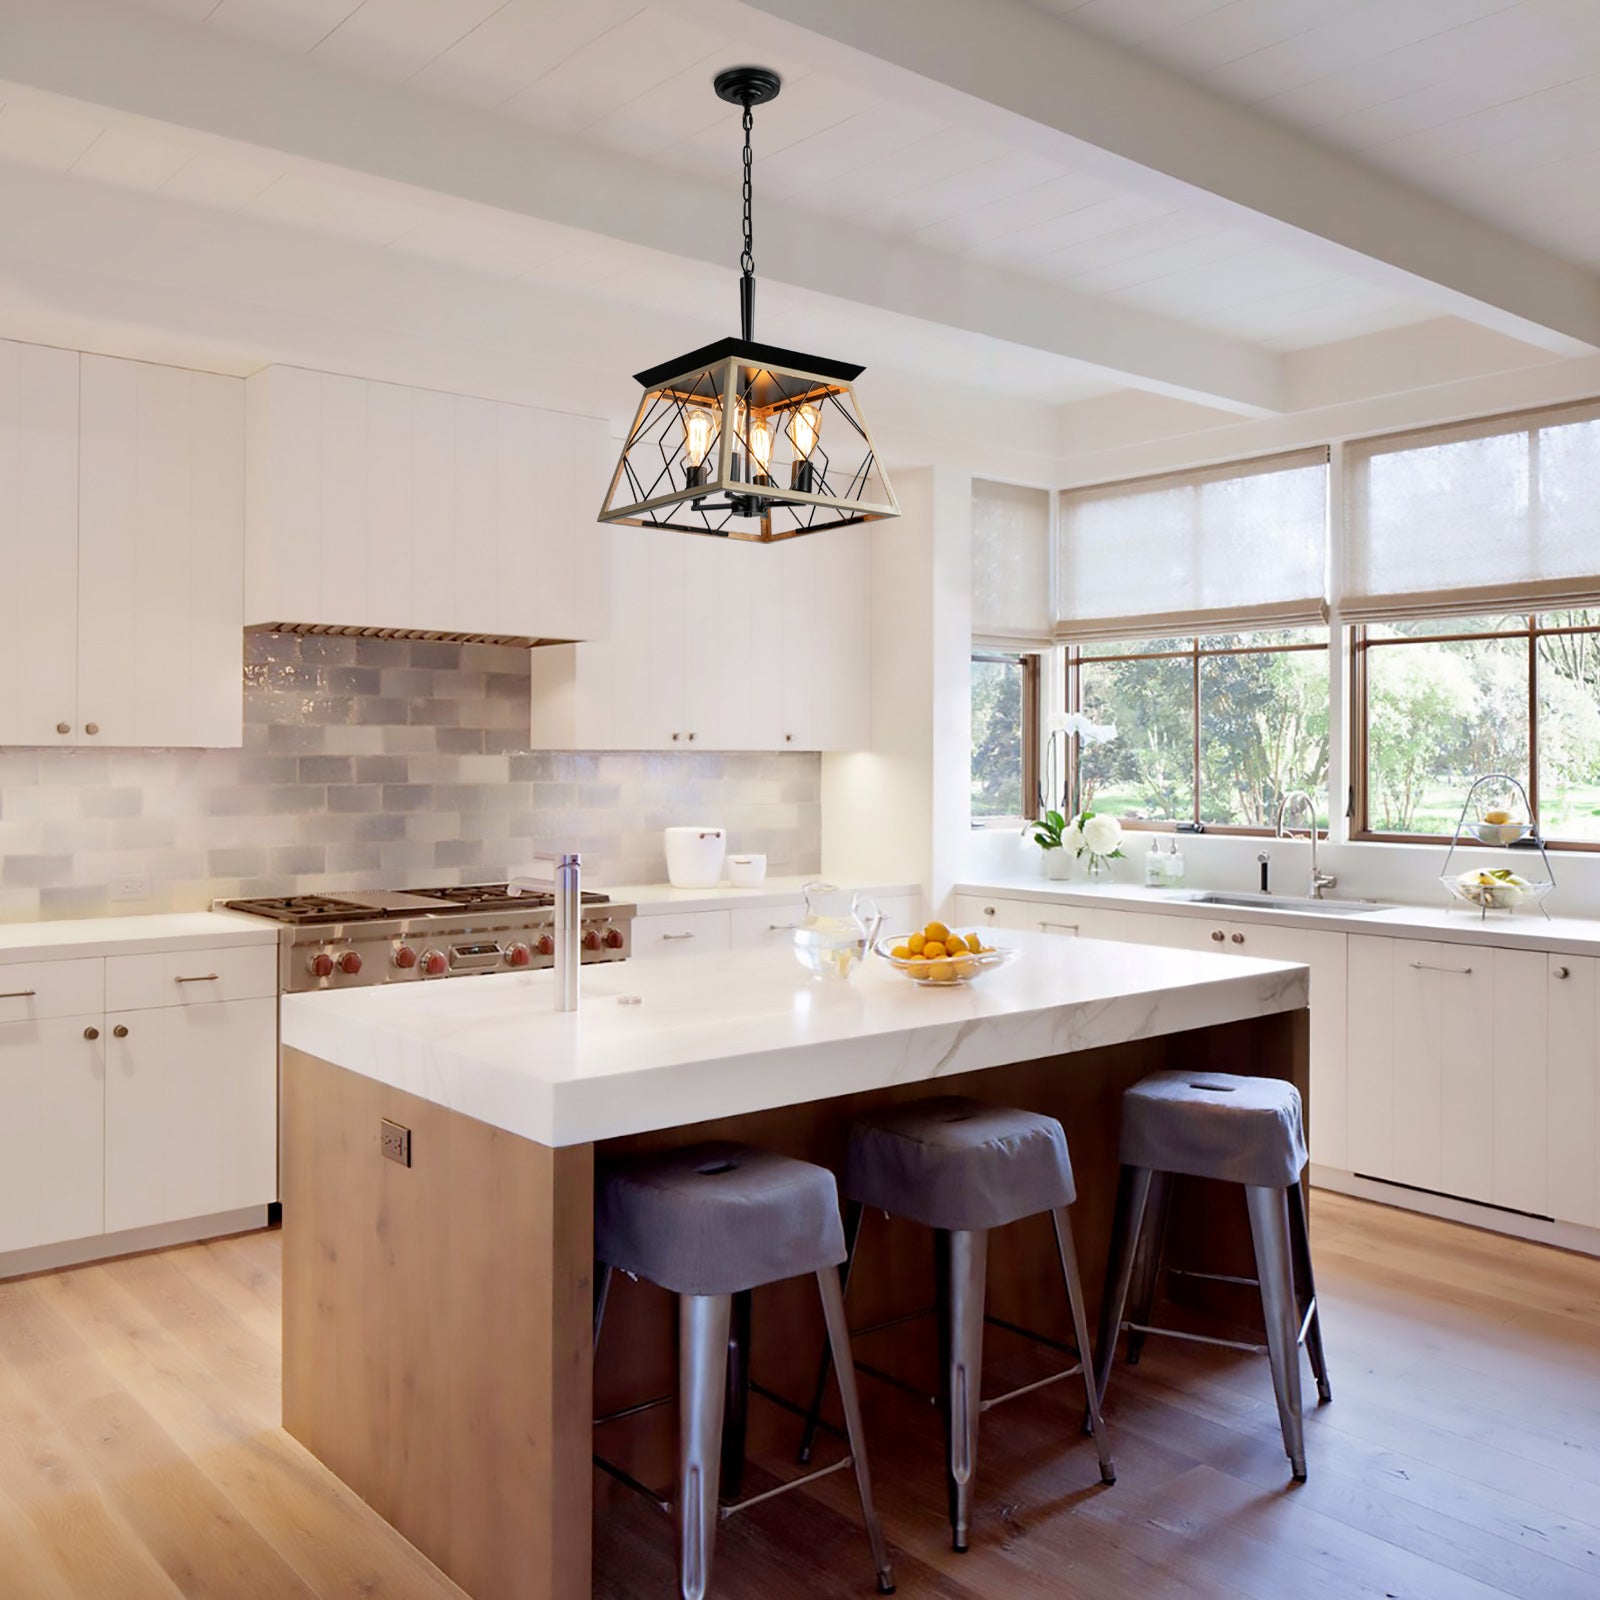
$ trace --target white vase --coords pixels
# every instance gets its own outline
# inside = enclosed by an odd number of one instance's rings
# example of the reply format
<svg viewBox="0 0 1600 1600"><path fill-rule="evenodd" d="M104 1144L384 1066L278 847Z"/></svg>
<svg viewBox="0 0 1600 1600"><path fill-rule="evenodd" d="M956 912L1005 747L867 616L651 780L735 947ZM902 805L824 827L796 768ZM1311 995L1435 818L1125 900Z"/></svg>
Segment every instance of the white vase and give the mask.
<svg viewBox="0 0 1600 1600"><path fill-rule="evenodd" d="M1072 857L1068 851L1058 847L1042 851L1042 865L1043 875L1048 879L1059 881L1068 879L1071 873Z"/></svg>

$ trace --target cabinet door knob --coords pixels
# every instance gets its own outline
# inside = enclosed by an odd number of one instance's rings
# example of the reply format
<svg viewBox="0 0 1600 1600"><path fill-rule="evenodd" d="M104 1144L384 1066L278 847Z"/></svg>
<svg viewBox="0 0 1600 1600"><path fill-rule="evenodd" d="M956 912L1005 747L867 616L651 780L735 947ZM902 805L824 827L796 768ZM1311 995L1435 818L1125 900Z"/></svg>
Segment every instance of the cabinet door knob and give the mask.
<svg viewBox="0 0 1600 1600"><path fill-rule="evenodd" d="M100 1036L100 1030L92 1025L84 1029L83 1037L87 1040L91 1041L98 1040Z"/></svg>
<svg viewBox="0 0 1600 1600"><path fill-rule="evenodd" d="M1243 944L1245 941L1245 936L1239 932L1235 932L1231 934L1231 940L1236 944Z"/></svg>
<svg viewBox="0 0 1600 1600"><path fill-rule="evenodd" d="M1563 965L1553 969L1553 974L1556 979L1567 979L1570 975L1570 971L1567 966Z"/></svg>
<svg viewBox="0 0 1600 1600"><path fill-rule="evenodd" d="M679 741L681 736L679 732L674 731L671 736L673 742Z"/></svg>
<svg viewBox="0 0 1600 1600"><path fill-rule="evenodd" d="M981 913L986 917L992 917L996 915L996 908L993 906L984 906Z"/></svg>
<svg viewBox="0 0 1600 1600"><path fill-rule="evenodd" d="M113 1029L113 1036L119 1039L126 1038L129 1034L129 1030L126 1025L118 1024Z"/></svg>
<svg viewBox="0 0 1600 1600"><path fill-rule="evenodd" d="M71 725L65 721L56 723L56 730L59 735L65 735L71 733Z"/></svg>
<svg viewBox="0 0 1600 1600"><path fill-rule="evenodd" d="M1223 930L1212 930L1210 937L1215 942L1223 942L1225 938Z"/></svg>
<svg viewBox="0 0 1600 1600"><path fill-rule="evenodd" d="M688 738L689 742L694 742L696 738L696 734L692 731L688 733Z"/></svg>
<svg viewBox="0 0 1600 1600"><path fill-rule="evenodd" d="M786 743L793 743L793 733L785 733L784 738Z"/></svg>
<svg viewBox="0 0 1600 1600"><path fill-rule="evenodd" d="M94 722L85 723L85 733L92 736L98 734L100 730L98 724Z"/></svg>

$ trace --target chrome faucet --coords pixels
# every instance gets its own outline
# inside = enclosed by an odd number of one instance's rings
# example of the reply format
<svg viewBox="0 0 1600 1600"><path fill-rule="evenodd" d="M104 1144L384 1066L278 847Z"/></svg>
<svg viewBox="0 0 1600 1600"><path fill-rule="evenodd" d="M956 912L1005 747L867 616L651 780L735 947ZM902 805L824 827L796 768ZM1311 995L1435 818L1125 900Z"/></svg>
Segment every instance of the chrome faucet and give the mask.
<svg viewBox="0 0 1600 1600"><path fill-rule="evenodd" d="M555 1006L558 1011L576 1012L579 1005L579 992L581 901L581 856L577 853L557 853L535 852L532 859L554 863ZM526 876L515 876L508 883L508 894L515 898L525 891L544 892L549 885L547 880Z"/></svg>
<svg viewBox="0 0 1600 1600"><path fill-rule="evenodd" d="M1308 831L1311 852L1309 892L1311 898L1322 899L1324 890L1336 886L1337 878L1320 870L1318 863L1318 844L1316 806L1313 798L1307 791L1295 790L1285 795L1278 808L1275 833L1277 838L1288 838L1287 820L1292 807L1302 805L1307 813Z"/></svg>

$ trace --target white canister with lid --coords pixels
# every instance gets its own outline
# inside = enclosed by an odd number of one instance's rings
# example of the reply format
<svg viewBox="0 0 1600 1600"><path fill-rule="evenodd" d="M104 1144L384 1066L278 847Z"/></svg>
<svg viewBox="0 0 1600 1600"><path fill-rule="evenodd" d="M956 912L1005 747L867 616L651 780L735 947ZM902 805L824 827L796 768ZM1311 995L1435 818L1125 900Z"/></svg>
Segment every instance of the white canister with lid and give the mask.
<svg viewBox="0 0 1600 1600"><path fill-rule="evenodd" d="M678 826L664 829L664 840L669 882L676 888L708 888L717 886L721 880L726 849L725 829L714 827Z"/></svg>

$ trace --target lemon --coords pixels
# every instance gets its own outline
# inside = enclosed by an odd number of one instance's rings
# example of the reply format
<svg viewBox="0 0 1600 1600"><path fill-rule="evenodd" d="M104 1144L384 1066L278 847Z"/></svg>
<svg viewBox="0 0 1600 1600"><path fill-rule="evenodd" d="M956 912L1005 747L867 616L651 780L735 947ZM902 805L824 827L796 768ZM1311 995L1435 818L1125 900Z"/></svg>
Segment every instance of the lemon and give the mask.
<svg viewBox="0 0 1600 1600"><path fill-rule="evenodd" d="M943 958L947 953L945 944L930 938L923 947L923 953L925 958L932 960Z"/></svg>
<svg viewBox="0 0 1600 1600"><path fill-rule="evenodd" d="M928 976L934 982L948 983L954 980L955 970L951 963L943 961L935 961L930 965Z"/></svg>
<svg viewBox="0 0 1600 1600"><path fill-rule="evenodd" d="M892 951L893 957L898 960L905 961L913 958L913 953L908 945L903 944L894 947Z"/></svg>
<svg viewBox="0 0 1600 1600"><path fill-rule="evenodd" d="M1502 810L1490 810L1485 812L1483 818L1484 822L1493 825L1505 825L1510 823L1512 819L1509 812Z"/></svg>
<svg viewBox="0 0 1600 1600"><path fill-rule="evenodd" d="M983 948L980 936L975 932L965 936L965 943L969 952L976 954L981 952Z"/></svg>
<svg viewBox="0 0 1600 1600"><path fill-rule="evenodd" d="M917 932L910 935L907 944L912 954L920 954L923 950L928 938L923 932Z"/></svg>
<svg viewBox="0 0 1600 1600"><path fill-rule="evenodd" d="M947 943L949 936L949 928L940 921L929 921L924 931L928 941L932 942Z"/></svg>

